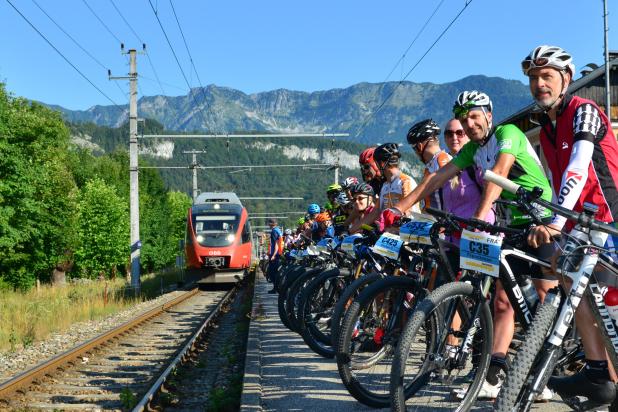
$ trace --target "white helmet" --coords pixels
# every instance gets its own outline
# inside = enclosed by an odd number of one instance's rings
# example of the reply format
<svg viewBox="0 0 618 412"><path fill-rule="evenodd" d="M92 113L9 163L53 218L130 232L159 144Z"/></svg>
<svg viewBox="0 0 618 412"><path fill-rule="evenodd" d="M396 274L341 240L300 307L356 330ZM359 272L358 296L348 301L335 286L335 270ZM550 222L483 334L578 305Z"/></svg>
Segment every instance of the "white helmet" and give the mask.
<svg viewBox="0 0 618 412"><path fill-rule="evenodd" d="M551 67L560 70L566 70L570 72L571 78L573 78L575 71L575 67L572 61L572 56L564 50L557 46L542 45L535 48L521 63L523 72L527 77L530 70L539 67Z"/></svg>
<svg viewBox="0 0 618 412"><path fill-rule="evenodd" d="M475 90L471 91L464 91L459 94L457 98L453 107L453 112L455 117L459 117L474 107L486 107L490 113L493 109L493 105L488 95L482 92Z"/></svg>
<svg viewBox="0 0 618 412"><path fill-rule="evenodd" d="M358 178L357 178L353 176L352 177L348 177L343 181L341 185L343 189L347 189L351 188L354 184L358 184Z"/></svg>

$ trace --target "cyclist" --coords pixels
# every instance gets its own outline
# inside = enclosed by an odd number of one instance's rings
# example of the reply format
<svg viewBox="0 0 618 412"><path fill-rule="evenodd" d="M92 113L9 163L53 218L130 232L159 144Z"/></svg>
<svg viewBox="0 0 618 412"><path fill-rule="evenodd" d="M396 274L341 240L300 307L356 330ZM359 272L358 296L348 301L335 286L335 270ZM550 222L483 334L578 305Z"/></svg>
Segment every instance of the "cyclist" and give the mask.
<svg viewBox="0 0 618 412"><path fill-rule="evenodd" d="M335 208L331 202L329 201L327 201L321 209L329 213L331 216L332 217L334 213Z"/></svg>
<svg viewBox="0 0 618 412"><path fill-rule="evenodd" d="M469 167L461 171L447 182L442 188L442 193L444 204L444 209L449 212L464 218L469 218L473 216L477 206L480 202L483 189L480 183L482 180L473 166ZM452 119L447 122L444 132L444 139L450 155L454 157L459 153L461 149L469 140L459 120ZM491 223L495 220L492 209L484 219ZM448 240L459 245L459 239L452 238Z"/></svg>
<svg viewBox="0 0 618 412"><path fill-rule="evenodd" d="M318 214L322 211L321 210L320 206L316 203L311 203L308 207L307 212L308 216L306 216L305 220L313 220L317 214Z"/></svg>
<svg viewBox="0 0 618 412"><path fill-rule="evenodd" d="M315 223L312 229L312 239L316 242L324 238L333 238L335 234L330 217L326 212L317 215L315 219Z"/></svg>
<svg viewBox="0 0 618 412"><path fill-rule="evenodd" d="M353 176L349 177L347 177L342 183L341 185L343 190L348 197L349 200L351 198L351 194L350 190L353 185L358 184L358 178Z"/></svg>
<svg viewBox="0 0 618 412"><path fill-rule="evenodd" d="M550 171L552 183L557 197L557 204L579 212L583 212L583 204L587 202L597 205L599 210L595 218L607 222L614 222L618 217L618 144L612 130L611 124L605 113L593 101L568 94L567 90L575 72L571 55L559 47L542 45L535 48L522 62L522 70L529 79L530 91L536 103L544 112L541 118L540 143ZM611 402L615 398L616 388L610 378L606 351L586 298L582 300L575 315L577 327L586 353L586 365L580 372L567 378L552 378L548 384L560 394L571 398L577 395L586 396L591 403L604 404ZM550 243L553 236L559 236L563 227L569 231L573 225L560 216L554 216L549 226L533 228L529 236L530 244L535 245Z"/></svg>
<svg viewBox="0 0 618 412"><path fill-rule="evenodd" d="M272 294L277 293L278 279L278 272L280 261L280 257L283 252L283 245L282 230L278 227L276 218L268 218L268 224L271 229L270 238L270 243L268 257L269 262L266 276L269 281L273 283L273 288L268 293Z"/></svg>
<svg viewBox="0 0 618 412"><path fill-rule="evenodd" d="M451 156L440 147L439 137L441 130L439 126L431 119L426 119L413 125L409 130L406 139L420 159L425 165L424 176L435 172L446 164L451 160ZM424 200L424 207L430 206L436 209L443 209L444 204L443 197L442 188L440 188Z"/></svg>
<svg viewBox="0 0 618 412"><path fill-rule="evenodd" d="M335 183L328 186L326 191L328 200L334 206L336 197L343 191L341 185Z"/></svg>
<svg viewBox="0 0 618 412"><path fill-rule="evenodd" d="M392 207L399 202L399 200L409 195L416 186L414 179L401 171L399 167L401 155L399 147L396 143L386 143L377 147L374 153L374 158L379 169L385 180L380 192L380 209L383 210ZM411 211L420 212L417 206L411 204L410 207L404 209L402 212L406 214Z"/></svg>
<svg viewBox="0 0 618 412"><path fill-rule="evenodd" d="M344 223L347 221L350 211L351 204L350 200L345 191L341 191L335 199L335 203L336 207L333 214L331 216L333 222L335 235L341 235L346 231L348 226Z"/></svg>
<svg viewBox="0 0 618 412"><path fill-rule="evenodd" d="M288 251L291 249L293 242L292 230L288 228L289 229L285 229L284 234L284 240L283 244L284 250Z"/></svg>
<svg viewBox="0 0 618 412"><path fill-rule="evenodd" d="M375 193L377 196L380 192L384 179L374 159L375 147L371 147L366 149L360 154L359 158L359 162L361 170L362 177L365 182L371 185Z"/></svg>
<svg viewBox="0 0 618 412"><path fill-rule="evenodd" d="M356 233L360 231L361 223L363 218L375 209L374 195L373 188L368 184L363 182L351 187L352 199L354 211L354 216L357 216L350 222L349 229L349 233Z"/></svg>
<svg viewBox="0 0 618 412"><path fill-rule="evenodd" d="M392 219L387 226L385 222L381 217L381 211L391 208L411 192L416 186L416 182L409 176L401 171L399 166L401 155L397 143L387 143L379 146L374 150L373 157L380 172L384 179L379 196L379 207L370 212L362 219L361 224L370 224L377 223L380 229L383 230L393 224ZM415 204L411 204L403 211L407 214L412 211L418 213L421 211Z"/></svg>
<svg viewBox="0 0 618 412"><path fill-rule="evenodd" d="M393 221L400 212L434 191L467 167L473 166L481 171L488 170L513 180L525 188L540 187L544 189L543 198L549 201L551 197L551 189L537 156L525 135L515 126L510 124L493 127L492 102L487 94L475 90L461 92L456 99L453 111L470 140L450 162L436 172L427 175L418 187L408 196L400 201L393 211L389 210L384 211L383 218L387 224ZM500 282L497 282L494 303L494 327L492 357L486 379L479 394L479 398L496 398L502 383L507 366L506 355L514 333L514 311ZM514 273L531 274L541 300L549 289L557 284L553 277L543 273L540 267L508 258ZM508 199L513 199L513 195L502 191L501 187L489 182L484 182L483 193L472 217L485 220L491 215L493 202L501 196ZM530 216L525 215L515 208L508 207L507 213L510 227L527 227L530 223ZM531 248L525 251L547 261L554 252L548 244L537 248ZM539 398L548 400L551 396L551 392L545 388ZM538 211L546 219L550 218L549 211Z"/></svg>

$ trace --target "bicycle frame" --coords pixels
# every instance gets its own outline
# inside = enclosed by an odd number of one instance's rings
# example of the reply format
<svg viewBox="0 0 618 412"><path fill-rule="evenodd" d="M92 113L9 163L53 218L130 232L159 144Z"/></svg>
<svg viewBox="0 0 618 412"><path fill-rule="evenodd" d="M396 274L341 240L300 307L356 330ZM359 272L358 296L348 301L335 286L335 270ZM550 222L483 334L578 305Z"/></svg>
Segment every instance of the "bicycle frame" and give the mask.
<svg viewBox="0 0 618 412"><path fill-rule="evenodd" d="M562 301L560 311L546 341L544 350L531 388L527 398L522 400L524 410L528 410L536 395L541 392L549 379L567 332L574 320L574 314L584 297L588 298L593 316L600 328L604 343L614 368L618 368L618 330L605 305L603 289L599 284L594 273L594 269L598 264L618 275L618 267L606 259L601 259L597 248L584 246L584 255L579 264L579 269L573 272L563 272L573 281L566 298ZM591 245L587 240L586 244Z"/></svg>

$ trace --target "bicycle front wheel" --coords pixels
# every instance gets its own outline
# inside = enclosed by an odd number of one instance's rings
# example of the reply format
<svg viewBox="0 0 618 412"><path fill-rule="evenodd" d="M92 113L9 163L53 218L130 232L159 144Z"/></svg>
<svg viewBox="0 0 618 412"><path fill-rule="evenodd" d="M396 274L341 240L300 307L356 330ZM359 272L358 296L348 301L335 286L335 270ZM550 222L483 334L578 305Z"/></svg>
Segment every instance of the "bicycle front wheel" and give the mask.
<svg viewBox="0 0 618 412"><path fill-rule="evenodd" d="M527 394L526 386L530 373L533 368L535 362L539 357L549 330L552 326L557 312L557 307L550 303L542 303L536 311L533 321L524 338L525 345L520 348L516 355L512 365L508 373L503 386L499 393L495 403L495 411L513 411L517 405L519 409L521 402L529 406L533 400L526 399L532 394ZM553 366L549 368L549 374L553 370ZM523 410L528 409L524 405Z"/></svg>

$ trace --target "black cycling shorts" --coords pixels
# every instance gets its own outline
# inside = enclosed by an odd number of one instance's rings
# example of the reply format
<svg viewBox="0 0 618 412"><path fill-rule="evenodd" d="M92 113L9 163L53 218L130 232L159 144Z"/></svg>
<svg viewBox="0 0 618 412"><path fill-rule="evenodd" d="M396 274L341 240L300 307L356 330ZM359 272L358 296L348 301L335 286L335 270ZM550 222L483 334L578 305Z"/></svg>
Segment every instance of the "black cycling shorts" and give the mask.
<svg viewBox="0 0 618 412"><path fill-rule="evenodd" d="M535 279L553 281L558 280L553 274L544 274L542 270L541 266L516 257L512 255L507 257L507 261L514 274L528 275ZM557 248L556 243L550 243L544 244L537 248L534 248L527 244L524 248L518 249L539 259L547 261L549 263ZM543 219L543 222L547 224L551 223L552 217Z"/></svg>

